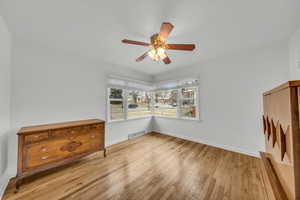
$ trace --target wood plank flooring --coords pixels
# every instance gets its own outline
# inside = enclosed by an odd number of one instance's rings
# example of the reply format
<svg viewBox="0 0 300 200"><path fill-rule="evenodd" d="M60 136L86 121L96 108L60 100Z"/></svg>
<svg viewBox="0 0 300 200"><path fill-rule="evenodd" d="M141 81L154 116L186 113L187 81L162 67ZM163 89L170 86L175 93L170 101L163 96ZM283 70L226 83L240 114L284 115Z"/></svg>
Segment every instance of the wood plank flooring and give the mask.
<svg viewBox="0 0 300 200"><path fill-rule="evenodd" d="M65 167L59 168L26 180L22 186L19 193L14 194L14 185L10 184L7 189L4 196L4 200L22 199L23 200L60 200L64 199L85 200L99 199L104 200L192 200L263 200L267 199L265 192L260 170L261 164L260 160L256 158L177 138L159 134L154 133L115 145L108 148L107 158L103 158L102 152L97 153Z"/></svg>

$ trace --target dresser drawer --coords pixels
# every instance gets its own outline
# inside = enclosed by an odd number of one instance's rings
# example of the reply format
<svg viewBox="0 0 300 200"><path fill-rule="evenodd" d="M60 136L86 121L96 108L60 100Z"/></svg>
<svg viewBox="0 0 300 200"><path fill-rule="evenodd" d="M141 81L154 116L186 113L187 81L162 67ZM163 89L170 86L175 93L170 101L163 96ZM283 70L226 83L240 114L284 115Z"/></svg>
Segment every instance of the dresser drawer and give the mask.
<svg viewBox="0 0 300 200"><path fill-rule="evenodd" d="M75 127L73 128L67 128L55 130L53 130L51 134L53 138L67 138L72 140L76 138L78 136L84 132L83 129L83 127Z"/></svg>
<svg viewBox="0 0 300 200"><path fill-rule="evenodd" d="M80 135L92 133L97 132L104 132L104 125L102 124L95 124L93 125L89 125L78 127L67 128L55 130L52 131L52 137L56 138L60 138L62 137L67 138L72 140L79 136Z"/></svg>
<svg viewBox="0 0 300 200"><path fill-rule="evenodd" d="M92 151L96 151L98 149L102 148L101 144L104 142L101 141L101 133L96 134L90 133L91 134L77 135L74 139L70 140L71 139L65 138L55 139L35 144L29 145L26 150L25 157L25 168L29 168L41 166L50 163L58 161L74 156L74 155Z"/></svg>
<svg viewBox="0 0 300 200"><path fill-rule="evenodd" d="M34 144L27 147L26 146L24 158L24 168L28 168L40 166L46 164L57 161L66 157L67 157L67 154L61 151L60 150L61 147L69 142L68 140L51 140L53 141L49 141L41 143Z"/></svg>
<svg viewBox="0 0 300 200"><path fill-rule="evenodd" d="M104 124L94 124L96 125L92 125L92 129L96 130L95 129L97 130L104 131Z"/></svg>
<svg viewBox="0 0 300 200"><path fill-rule="evenodd" d="M93 133L93 132L87 135L89 135L89 142L92 149L104 149L104 133L102 132L97 132Z"/></svg>
<svg viewBox="0 0 300 200"><path fill-rule="evenodd" d="M47 140L49 136L49 135L48 131L44 131L46 132L38 132L30 135L26 135L25 138L25 144L29 144L39 142L45 140Z"/></svg>

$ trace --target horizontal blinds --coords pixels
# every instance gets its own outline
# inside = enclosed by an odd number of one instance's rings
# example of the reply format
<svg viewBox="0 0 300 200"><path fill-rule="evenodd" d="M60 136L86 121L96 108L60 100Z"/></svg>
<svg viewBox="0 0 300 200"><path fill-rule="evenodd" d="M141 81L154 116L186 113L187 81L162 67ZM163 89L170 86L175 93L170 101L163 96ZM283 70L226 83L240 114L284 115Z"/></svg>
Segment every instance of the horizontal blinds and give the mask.
<svg viewBox="0 0 300 200"><path fill-rule="evenodd" d="M149 85L133 82L128 82L128 85L127 85L129 89L145 90L148 91L153 90L153 88L152 84L149 84Z"/></svg>
<svg viewBox="0 0 300 200"><path fill-rule="evenodd" d="M158 84L155 84L155 90L160 90L175 89L185 87L191 87L195 86L195 87L199 85L199 81L198 79L194 79L190 78L191 79L186 79L174 81L163 82Z"/></svg>
<svg viewBox="0 0 300 200"><path fill-rule="evenodd" d="M108 81L109 88L110 87L114 87L125 88L126 86L126 82L123 80L116 79L110 78Z"/></svg>
<svg viewBox="0 0 300 200"><path fill-rule="evenodd" d="M108 87L112 87L124 89L133 90L139 90L148 91L153 90L153 85L150 83L143 82L141 81L129 80L113 78L109 78L108 81Z"/></svg>
<svg viewBox="0 0 300 200"><path fill-rule="evenodd" d="M190 78L179 80L162 82L155 84L148 83L140 81L122 79L118 78L109 78L108 81L108 87L112 87L124 89L133 90L153 91L156 90L164 90L175 89L185 87L191 87L195 86L195 87L199 85L199 79L194 78Z"/></svg>

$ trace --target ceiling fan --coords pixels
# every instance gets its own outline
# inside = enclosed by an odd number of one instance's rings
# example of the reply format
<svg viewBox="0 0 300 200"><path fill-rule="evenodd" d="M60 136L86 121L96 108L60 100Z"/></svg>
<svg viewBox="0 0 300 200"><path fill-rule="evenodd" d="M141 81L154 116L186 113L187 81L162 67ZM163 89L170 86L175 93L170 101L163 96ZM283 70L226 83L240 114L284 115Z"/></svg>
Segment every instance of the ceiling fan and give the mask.
<svg viewBox="0 0 300 200"><path fill-rule="evenodd" d="M145 46L149 46L152 48L151 49L135 60L138 62L142 62L140 61L144 60L148 55L152 60L157 61L160 59L166 64L170 64L171 62L170 58L167 55L165 50L175 50L192 51L196 48L194 44L167 44L165 43L170 33L174 27L171 23L167 22L163 22L161 26L160 32L152 35L150 38L151 43L139 42L140 41L128 40L126 39L122 40L123 43L137 45Z"/></svg>

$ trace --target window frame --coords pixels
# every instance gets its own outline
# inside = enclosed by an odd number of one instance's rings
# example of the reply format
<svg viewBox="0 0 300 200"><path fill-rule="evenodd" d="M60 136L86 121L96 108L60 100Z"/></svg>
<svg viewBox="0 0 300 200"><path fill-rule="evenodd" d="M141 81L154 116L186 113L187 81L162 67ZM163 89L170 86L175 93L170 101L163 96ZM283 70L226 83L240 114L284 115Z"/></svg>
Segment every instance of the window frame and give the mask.
<svg viewBox="0 0 300 200"><path fill-rule="evenodd" d="M153 103L153 116L168 118L174 119L179 118L178 107L179 100L178 95L179 97L178 92L180 90L173 88L169 88L171 89L161 89L153 91L154 93L153 97L152 95L153 101L152 99ZM167 91L171 91L173 90L177 90L177 101L176 112L176 116L172 117L174 116L157 115L155 113L155 93L158 92Z"/></svg>
<svg viewBox="0 0 300 200"><path fill-rule="evenodd" d="M153 92L168 91L177 90L177 95L178 93L177 99L176 116L172 117L173 116L157 115L155 113L155 109L153 106L153 116L157 117L174 119L185 120L200 120L199 105L199 86L184 86L182 87L172 88L166 89L162 89L156 90ZM194 88L196 89L196 93L194 99L196 110L196 116L195 118L191 117L182 117L181 108L182 103L184 99L183 99L181 91L182 88ZM155 100L153 100L154 102L155 104Z"/></svg>
<svg viewBox="0 0 300 200"><path fill-rule="evenodd" d="M126 120L130 120L135 119L145 118L152 117L153 115L152 108L152 104L151 104L153 99L152 96L152 92L144 90L138 89L126 89ZM129 110L128 107L129 103L128 105L128 99L129 93L130 91L134 91L145 92L145 94L148 93L150 93L150 100L149 104L150 108L149 112L150 111L148 115L137 117L129 117L128 114L129 113L128 110Z"/></svg>
<svg viewBox="0 0 300 200"><path fill-rule="evenodd" d="M106 96L107 100L106 102L107 106L107 120L109 123L114 122L120 122L138 119L149 118L154 117L165 118L181 120L198 121L200 121L200 89L198 83L197 85L193 85L179 86L172 88L162 88L150 90L144 89L127 87L127 82L125 87L121 86L109 85L107 85L107 92ZM136 91L140 91L145 92L150 94L150 114L145 116L128 118L128 92L133 90ZM172 116L156 115L155 112L155 93L161 91L171 91L173 90L177 90L177 99L176 116ZM123 96L122 100L124 108L123 110L124 112L124 118L122 119L111 120L110 99L110 90L111 88L122 89L123 93L122 97ZM196 116L195 118L191 117L183 117L181 111L182 113L181 108L183 100L184 100L182 96L182 88L194 88L196 89L196 93L194 98L194 102L196 109Z"/></svg>
<svg viewBox="0 0 300 200"><path fill-rule="evenodd" d="M153 99L152 94L153 96L152 91L143 90L139 89L127 89L120 87L114 86L111 86L107 87L107 120L109 123L114 122L119 122L132 120L137 119L149 118L153 117L153 109L152 103ZM128 91L133 91L131 90L138 91L146 92L150 93L150 114L145 116L137 117L128 118ZM110 102L110 90L111 88L120 89L122 89L123 93L122 93L123 98L122 99L124 109L124 118L122 119L117 119L113 120L111 119Z"/></svg>
<svg viewBox="0 0 300 200"><path fill-rule="evenodd" d="M126 120L127 116L126 117L127 113L125 105L125 99L126 101L125 96L126 91L125 89L120 87L115 87L115 86L113 87L108 87L107 90L107 96L106 94L107 98L107 121L109 122L113 122L122 121ZM110 100L111 102L110 93L110 89L113 89L111 88L117 89L121 89L122 91L122 100L123 106L124 118L122 119L118 119L112 120L111 117L111 112L110 105L111 107ZM117 100L116 98L115 100Z"/></svg>
<svg viewBox="0 0 300 200"><path fill-rule="evenodd" d="M180 95L180 98L179 111L180 109L179 114L180 116L179 117L180 119L193 120L199 120L200 113L199 112L199 86L186 86L188 87L183 87L179 88L180 92L179 91ZM182 117L181 109L180 108L182 105L183 100L185 100L187 99L182 97L181 89L183 89L184 88L195 88L196 93L194 99L194 104L196 108L196 114L195 118L191 117Z"/></svg>

